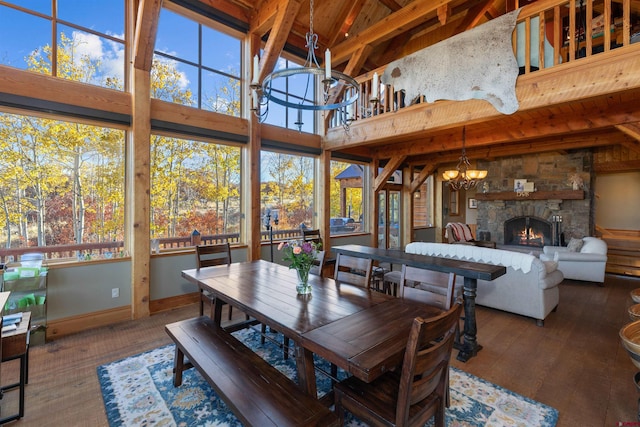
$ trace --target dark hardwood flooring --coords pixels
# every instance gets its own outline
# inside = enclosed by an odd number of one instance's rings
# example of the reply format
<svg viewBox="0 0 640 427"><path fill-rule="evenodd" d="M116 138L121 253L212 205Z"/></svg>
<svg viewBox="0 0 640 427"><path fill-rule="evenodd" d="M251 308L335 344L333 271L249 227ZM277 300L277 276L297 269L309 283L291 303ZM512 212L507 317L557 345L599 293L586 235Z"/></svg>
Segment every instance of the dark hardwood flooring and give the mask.
<svg viewBox="0 0 640 427"><path fill-rule="evenodd" d="M637 370L621 345L618 333L621 327L629 321L627 309L632 303L628 292L640 286L640 279L620 276L607 276L605 288L591 283L565 281L560 286L561 301L557 311L548 316L543 327L538 327L534 320L478 306L478 341L483 347L478 356L465 363L452 359L455 366L511 390L554 407L560 411L559 427L636 425L639 393L632 379ZM107 422L96 371L97 366L170 343L163 326L167 323L197 315L197 305L192 305L135 321L126 322L65 337L31 349L29 383L26 388L25 418L10 425L39 426L106 426ZM2 415L10 415L17 407L17 391L6 393L2 403ZM18 368L17 361L2 364L2 377L5 384L13 380Z"/></svg>

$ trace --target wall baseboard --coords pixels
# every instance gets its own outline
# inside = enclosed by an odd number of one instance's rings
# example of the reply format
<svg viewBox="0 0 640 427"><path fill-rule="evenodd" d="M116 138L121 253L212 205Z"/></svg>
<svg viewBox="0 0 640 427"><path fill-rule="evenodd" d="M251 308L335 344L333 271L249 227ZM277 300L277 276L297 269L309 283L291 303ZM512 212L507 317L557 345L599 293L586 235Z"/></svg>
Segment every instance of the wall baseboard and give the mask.
<svg viewBox="0 0 640 427"><path fill-rule="evenodd" d="M124 321L131 320L131 306L123 306L116 308L53 320L47 322L46 337L47 341L55 339L79 332ZM152 314L195 303L199 300L199 292L193 293L155 300L150 302L150 312Z"/></svg>

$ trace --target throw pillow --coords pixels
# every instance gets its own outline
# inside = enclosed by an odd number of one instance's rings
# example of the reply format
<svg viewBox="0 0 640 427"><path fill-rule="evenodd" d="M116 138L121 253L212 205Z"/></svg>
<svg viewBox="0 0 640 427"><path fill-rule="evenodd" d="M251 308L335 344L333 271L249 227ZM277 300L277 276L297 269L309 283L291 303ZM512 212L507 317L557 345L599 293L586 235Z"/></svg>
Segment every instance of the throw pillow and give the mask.
<svg viewBox="0 0 640 427"><path fill-rule="evenodd" d="M571 238L567 247L569 251L574 252L579 252L583 245L583 241L584 240L580 239Z"/></svg>
<svg viewBox="0 0 640 427"><path fill-rule="evenodd" d="M543 261L543 263L545 267L546 273L548 274L556 270L558 266L558 263L555 261Z"/></svg>

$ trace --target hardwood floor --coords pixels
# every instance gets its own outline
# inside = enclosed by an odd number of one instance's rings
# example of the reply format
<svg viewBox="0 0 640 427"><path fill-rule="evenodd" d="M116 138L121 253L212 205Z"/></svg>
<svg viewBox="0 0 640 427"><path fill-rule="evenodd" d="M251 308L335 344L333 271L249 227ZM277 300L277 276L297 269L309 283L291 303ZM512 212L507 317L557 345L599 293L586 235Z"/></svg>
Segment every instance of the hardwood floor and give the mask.
<svg viewBox="0 0 640 427"><path fill-rule="evenodd" d="M637 370L620 344L618 333L623 325L630 322L626 310L632 303L628 292L640 286L640 279L620 276L607 276L605 288L589 283L566 281L560 285L560 307L546 319L544 327L538 327L534 320L478 306L478 341L483 347L478 356L465 363L452 359L455 366L511 390L554 407L560 411L559 427L636 425L639 394L632 379ZM107 426L107 422L96 371L96 366L170 343L163 326L173 321L198 315L198 306L194 305L154 315L143 320L126 322L69 336L31 349L29 383L26 388L25 418L12 425L39 426ZM17 408L17 391L6 393L2 405L2 416L9 415ZM18 368L16 361L2 364L3 383L13 381Z"/></svg>

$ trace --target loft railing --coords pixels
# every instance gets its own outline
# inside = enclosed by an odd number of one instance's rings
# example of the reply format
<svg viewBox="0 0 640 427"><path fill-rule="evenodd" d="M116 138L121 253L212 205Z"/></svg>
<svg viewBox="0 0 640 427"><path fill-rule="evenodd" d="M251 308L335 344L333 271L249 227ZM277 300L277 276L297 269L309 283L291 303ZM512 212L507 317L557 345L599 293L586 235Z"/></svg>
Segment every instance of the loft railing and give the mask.
<svg viewBox="0 0 640 427"><path fill-rule="evenodd" d="M526 75L547 68L560 66L614 50L640 41L640 22L632 22L631 0L574 0L559 2L552 0L541 0L522 8L518 16L516 28L513 34L513 46L520 70L520 74ZM360 96L350 113L350 120L364 120L381 115L391 113L421 102L422 99L410 100L404 98L402 91L395 89L391 84L380 84L379 103L370 103L374 71L380 76L384 73L384 66L355 78L360 85ZM339 112L332 117L330 127L340 127L339 115L345 112Z"/></svg>

